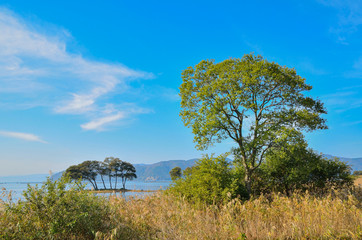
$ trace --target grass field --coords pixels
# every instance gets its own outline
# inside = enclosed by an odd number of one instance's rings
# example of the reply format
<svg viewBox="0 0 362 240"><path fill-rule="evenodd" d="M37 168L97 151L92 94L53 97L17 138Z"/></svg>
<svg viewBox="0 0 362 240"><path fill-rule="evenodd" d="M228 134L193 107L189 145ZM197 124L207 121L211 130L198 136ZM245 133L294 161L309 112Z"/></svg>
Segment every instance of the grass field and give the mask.
<svg viewBox="0 0 362 240"><path fill-rule="evenodd" d="M362 176L361 176L355 180L355 185L362 187Z"/></svg>
<svg viewBox="0 0 362 240"><path fill-rule="evenodd" d="M280 194L263 195L246 201L235 199L223 204L213 205L191 203L183 198L169 195L167 191L159 192L143 198L131 197L127 200L121 197L99 198L87 191L80 191L76 188L67 189L61 188L57 184L49 182L46 186L46 193L42 189L28 188L27 200L21 203L13 203L2 209L4 203L0 203L0 239L65 239L76 240L96 239L101 240L122 239L126 240L151 239L165 240L210 239L214 240L233 239L237 240L254 239L354 239L358 240L362 239L362 188L357 187L350 190L333 190L329 193L300 193L287 196ZM358 178L356 184L361 182L362 178Z"/></svg>
<svg viewBox="0 0 362 240"><path fill-rule="evenodd" d="M156 239L273 239L362 239L362 211L359 200L348 194L341 198L334 195L329 195L321 198L312 196L308 194L304 195L297 194L290 197L275 194L268 197L262 197L244 202L238 200L234 200L224 205L196 206L184 200L162 194L157 194L143 199L133 199L126 201L121 198L113 198L110 202L119 217L116 221L118 225L116 233L98 237L109 239Z"/></svg>

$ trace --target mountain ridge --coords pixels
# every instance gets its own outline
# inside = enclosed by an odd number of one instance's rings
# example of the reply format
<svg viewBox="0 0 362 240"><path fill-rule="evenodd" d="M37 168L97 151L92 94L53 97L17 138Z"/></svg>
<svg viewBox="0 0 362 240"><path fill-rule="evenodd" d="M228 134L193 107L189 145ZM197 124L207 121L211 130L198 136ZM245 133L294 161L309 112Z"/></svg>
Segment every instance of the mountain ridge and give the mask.
<svg viewBox="0 0 362 240"><path fill-rule="evenodd" d="M197 161L197 158L186 160L170 160L162 161L150 164L132 164L136 167L137 180L146 181L167 180L171 180L169 174L170 170L175 167L179 167L183 170L194 165L195 161ZM50 174L32 174L30 175L6 176L0 176L0 182L40 182L44 181ZM352 171L362 170L362 158L352 158L336 157L343 161L351 165ZM64 171L60 171L52 175L52 179L59 179L62 175ZM328 154L322 154L327 158L331 159L337 156L335 156Z"/></svg>

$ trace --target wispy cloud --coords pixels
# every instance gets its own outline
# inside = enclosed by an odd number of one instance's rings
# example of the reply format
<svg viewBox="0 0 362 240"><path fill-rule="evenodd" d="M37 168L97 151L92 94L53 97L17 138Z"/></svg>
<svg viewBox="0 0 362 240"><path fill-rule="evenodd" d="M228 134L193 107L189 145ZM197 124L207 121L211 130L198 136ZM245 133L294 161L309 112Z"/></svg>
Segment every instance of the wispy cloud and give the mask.
<svg viewBox="0 0 362 240"><path fill-rule="evenodd" d="M358 0L319 0L317 1L323 4L323 5L335 8L337 10L338 20L336 26L331 27L330 31L336 35L339 42L343 44L348 44L347 36L352 33L356 32L362 23L362 1Z"/></svg>
<svg viewBox="0 0 362 240"><path fill-rule="evenodd" d="M104 117L97 119L81 125L81 127L85 130L102 130L102 127L106 124L108 124L123 118L126 116L122 113L117 113L117 114Z"/></svg>
<svg viewBox="0 0 362 240"><path fill-rule="evenodd" d="M362 101L360 92L356 89L353 91L341 91L334 93L325 95L321 97L324 103L325 102L326 104L328 109L332 110L338 113L341 113L357 109L362 108Z"/></svg>
<svg viewBox="0 0 362 240"><path fill-rule="evenodd" d="M6 137L14 138L28 141L32 141L44 143L48 143L40 138L40 137L33 134L27 133L16 132L4 131L0 131L0 135Z"/></svg>
<svg viewBox="0 0 362 240"><path fill-rule="evenodd" d="M17 94L27 101L28 105L50 107L55 114L82 114L90 123L94 122L99 124L99 119L110 119L110 115L104 113L105 106L111 102L113 97L128 90L128 83L133 80L151 78L152 74L134 70L118 63L111 64L87 59L80 54L71 53L67 48L67 41L72 40L70 35L65 29L58 29L50 31L56 34L47 34L47 30L26 21L12 12L4 8L0 8L0 80L1 88L0 92L13 95ZM94 125L86 123L83 129L94 130ZM111 114L119 116L116 111ZM124 115L136 114L131 112ZM118 117L117 120L123 119ZM15 104L9 100L11 104Z"/></svg>

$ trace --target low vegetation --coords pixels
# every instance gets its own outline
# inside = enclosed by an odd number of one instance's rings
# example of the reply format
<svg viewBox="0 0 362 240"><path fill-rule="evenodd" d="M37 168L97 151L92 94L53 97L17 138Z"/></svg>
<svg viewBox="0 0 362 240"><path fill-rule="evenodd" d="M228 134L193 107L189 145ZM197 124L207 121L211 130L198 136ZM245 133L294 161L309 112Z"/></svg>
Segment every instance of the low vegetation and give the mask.
<svg viewBox="0 0 362 240"><path fill-rule="evenodd" d="M356 178L354 182L356 186L358 186L362 188L362 176L360 176Z"/></svg>
<svg viewBox="0 0 362 240"><path fill-rule="evenodd" d="M273 193L252 198L244 201L236 198L219 204L193 203L184 198L176 196L167 191L142 198L133 198L127 199L114 197L108 198L100 197L85 191L79 182L70 182L69 178L64 178L53 182L49 180L41 187L29 187L24 193L24 199L18 202L2 202L0 210L0 239L362 239L362 189L357 187L346 190L331 191L322 194L294 193L289 196Z"/></svg>
<svg viewBox="0 0 362 240"><path fill-rule="evenodd" d="M185 170L181 177L175 179L171 187L168 191L173 194L184 198L195 203L201 203L214 204L227 202L235 198L246 200L253 196L260 196L261 194L282 193L289 196L296 192L305 192L316 193L327 192L331 189L343 189L350 188L353 184L354 178L350 173L350 167L337 159L327 159L322 156L306 148L306 145L296 145L292 146L288 146L282 151L275 151L267 154L265 162L261 164L260 168L255 172L251 187L252 195L249 194L245 185L240 183L245 176L245 170L234 162L227 161L227 154L221 155L217 157L209 156L199 159L191 169Z"/></svg>
<svg viewBox="0 0 362 240"><path fill-rule="evenodd" d="M359 200L355 196L347 194L336 195L332 192L323 197L312 196L308 194L294 194L290 197L274 194L267 196L261 196L256 199L249 200L244 202L236 199L220 205L194 205L184 199L171 196L156 195L142 199L134 199L127 201L123 199L112 199L111 203L117 208L123 220L120 225L127 226L135 231L135 235L124 235L122 239L362 239L362 211Z"/></svg>
<svg viewBox="0 0 362 240"><path fill-rule="evenodd" d="M27 190L23 194L23 199L15 203L10 200L2 203L0 215L0 239L93 239L97 231L106 232L112 230L111 219L112 213L111 208L106 199L97 197L93 194L84 190L84 186L79 182L71 182L70 177L64 177L56 182L49 179L40 187L36 186L32 187L29 185Z"/></svg>

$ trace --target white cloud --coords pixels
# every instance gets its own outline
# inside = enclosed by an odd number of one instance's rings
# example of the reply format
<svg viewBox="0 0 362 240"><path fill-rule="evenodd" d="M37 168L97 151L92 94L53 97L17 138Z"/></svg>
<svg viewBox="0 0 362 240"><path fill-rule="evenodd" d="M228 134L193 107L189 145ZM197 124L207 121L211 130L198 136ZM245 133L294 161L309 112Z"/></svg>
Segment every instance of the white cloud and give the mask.
<svg viewBox="0 0 362 240"><path fill-rule="evenodd" d="M56 34L51 35L43 32L49 32L44 27L39 30L39 26L30 23L6 9L0 7L0 81L2 93L15 94L25 98L28 105L30 101L38 105L50 107L56 114L83 114L90 122L109 117L103 113L104 107L111 102L111 97L126 91L130 81L139 78L150 78L153 74L133 70L121 64L111 64L87 59L81 55L72 53L67 49L67 43L71 38L69 33L61 29L53 30Z"/></svg>
<svg viewBox="0 0 362 240"><path fill-rule="evenodd" d="M108 125L114 125L120 120L128 118L133 115L149 113L152 112L151 110L144 108L139 107L136 105L132 103L127 103L119 105L109 104L108 104L102 108L102 114L97 114L101 116L102 117L92 117L92 120L88 122L81 125L82 130L89 130L102 131L107 130Z"/></svg>
<svg viewBox="0 0 362 240"><path fill-rule="evenodd" d="M125 117L125 114L120 112L121 113L116 113L118 114L108 116L93 120L87 123L81 125L81 127L85 130L103 130L103 126L107 124L109 124Z"/></svg>
<svg viewBox="0 0 362 240"><path fill-rule="evenodd" d="M0 131L0 135L3 136L13 138L20 139L28 141L32 141L44 143L48 143L40 138L40 137L33 134L28 133L14 132L4 131Z"/></svg>

